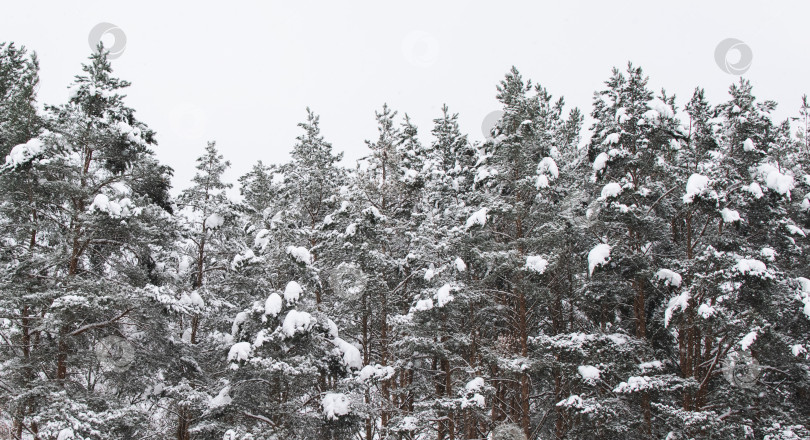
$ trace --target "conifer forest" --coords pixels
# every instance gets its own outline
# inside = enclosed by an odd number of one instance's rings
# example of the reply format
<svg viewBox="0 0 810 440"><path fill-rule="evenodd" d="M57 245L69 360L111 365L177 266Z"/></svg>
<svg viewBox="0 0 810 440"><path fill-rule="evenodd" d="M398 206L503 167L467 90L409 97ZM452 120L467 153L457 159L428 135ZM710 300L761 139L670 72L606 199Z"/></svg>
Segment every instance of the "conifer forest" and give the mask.
<svg viewBox="0 0 810 440"><path fill-rule="evenodd" d="M228 146L213 140L187 153L196 173L187 187L173 188L173 169L155 158L159 137L127 102L128 81L118 78L103 44L80 65L63 102L39 103L39 59L31 48L10 42L0 43L0 440L152 439L157 440L331 440L743 439L810 440L810 113L808 98L778 104L793 115L782 122L772 115L778 103L758 97L756 86L743 77L730 79L725 100L711 103L700 86L688 97L652 89L643 67L618 59L618 67L604 66L604 80L587 109L568 106L554 84L539 84L508 65L492 92L502 107L485 141L469 140L451 106L440 106L431 126L417 126L403 110L384 105L352 117L376 119L377 132L364 133L368 155L349 165L321 131L318 109L300 108L299 132L287 162L258 163L236 181L227 181Z"/></svg>

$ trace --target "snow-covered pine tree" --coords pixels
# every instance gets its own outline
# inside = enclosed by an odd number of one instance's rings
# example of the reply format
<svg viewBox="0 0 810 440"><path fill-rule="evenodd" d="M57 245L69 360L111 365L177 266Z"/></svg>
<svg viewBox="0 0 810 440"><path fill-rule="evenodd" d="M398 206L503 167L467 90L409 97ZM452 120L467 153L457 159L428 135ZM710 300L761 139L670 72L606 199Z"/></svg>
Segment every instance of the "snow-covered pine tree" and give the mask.
<svg viewBox="0 0 810 440"><path fill-rule="evenodd" d="M464 385L477 376L468 366L475 364L469 336L473 330L471 317L473 292L464 288L463 282L467 275L465 263L454 244L464 234L459 226L465 219L464 196L472 187L475 150L459 131L457 114L450 113L448 107L443 105L441 117L434 120L434 142L425 147L411 140L409 133L412 129L408 120L403 123L403 145L412 144L410 148L403 148L404 163L418 163L418 166L406 165L406 184L418 185L420 192L416 197L408 228L412 235L407 259L415 274L408 282L404 293L411 299L408 313L395 318L398 351L409 353L397 363L397 404L400 415L393 420L393 430L406 438L418 438L436 432L437 438L453 437L458 432L474 433L476 419L484 409L482 400L472 398L476 391L471 389L469 399Z"/></svg>
<svg viewBox="0 0 810 440"><path fill-rule="evenodd" d="M6 157L12 147L24 143L39 134L41 127L41 119L37 112L35 104L36 94L36 88L39 82L38 72L39 68L38 60L35 54L29 54L25 47L18 48L12 43L0 43L0 137L0 157Z"/></svg>
<svg viewBox="0 0 810 440"><path fill-rule="evenodd" d="M267 206L259 205L260 198L251 199L243 217L247 234L244 249L232 262L232 280L238 280L243 295L234 301L240 305L227 338L231 344L227 357L232 371L224 382L217 408L234 417L233 432L269 433L271 438L343 438L356 430L358 395L352 393L357 386L353 375L364 365L359 349L339 335L337 324L322 310L327 280L321 274L331 272L323 264L336 262L335 251L341 248L333 243L338 234L332 229L345 206L340 202L339 191L345 175L336 164L341 157L332 153L331 147L320 134L318 117L308 109L306 122L299 124L304 130L293 149L292 161L266 170L258 166L242 180L242 194L258 194L266 190ZM339 297L329 297L329 310L340 310Z"/></svg>
<svg viewBox="0 0 810 440"><path fill-rule="evenodd" d="M463 226L466 237L461 245L469 259L467 263L472 278L477 282L471 287L485 294L479 297L487 300L476 305L487 324L478 327L481 343L478 356L485 378L494 388L491 404L491 427L504 421L518 424L526 435L530 435L539 419L531 420L537 412L531 407L532 375L541 374L541 364L531 357L531 337L537 334L540 328L539 304L547 294L548 283L544 276L548 261L556 251L544 245L542 227L550 205L543 199L554 193L550 188L559 176L559 168L554 158L561 150L573 148L578 136L580 115L573 111L567 120L563 115L564 100L554 101L545 88L524 80L514 67L497 88L497 97L504 107L504 115L494 129L494 139L486 142L479 153L474 180L475 190L467 198L467 219Z"/></svg>
<svg viewBox="0 0 810 440"><path fill-rule="evenodd" d="M60 435L99 436L102 431L112 436L137 436L148 423L149 411L141 398L144 366L151 364L152 348L161 345L160 321L148 327L139 324L159 315L161 306L149 294L149 283L160 283L162 277L154 260L166 241L167 214L143 188L150 188L153 195L166 194L169 168L158 167L149 172L142 169L156 164L150 146L155 144L152 131L134 117L134 110L126 106L120 91L130 84L115 78L102 45L72 84L72 94L68 104L47 108L44 124L48 130L30 133L36 136L10 149L0 176L4 200L2 206L4 253L10 264L4 268L1 308L17 344L4 353L3 375L11 379L12 388L3 388L14 415L15 435L49 439ZM116 337L126 349L126 365L106 366L93 352L104 337ZM19 139L20 132L6 134L5 139Z"/></svg>
<svg viewBox="0 0 810 440"><path fill-rule="evenodd" d="M12 43L1 43L0 51L0 157L5 158L16 145L27 145L30 140L34 147L39 141L33 138L40 134L41 119L35 108L35 86L38 82L38 64L34 55L28 55L24 47L19 49ZM37 228L33 225L38 212L31 207L30 197L26 201L25 194L31 195L39 177L33 172L10 173L8 165L4 165L0 185L2 213L0 231L3 251L0 257L5 268L13 269L23 247L17 248L19 239L30 246L36 245ZM20 347L19 351L12 351L3 356L4 365L8 365L0 379L17 390L28 390L36 376L31 348L32 306L29 299L15 298L16 292L7 290L0 297L0 309L4 315L2 331L15 331L19 336L8 338ZM6 409L12 422L11 431L16 437L21 437L27 413L38 404L30 397L14 399L12 395L3 394L4 401L9 402ZM8 355L19 356L20 361L18 366L9 365ZM9 270L2 278L4 286L13 279ZM18 153L29 150L20 146Z"/></svg>
<svg viewBox="0 0 810 440"><path fill-rule="evenodd" d="M216 432L217 426L212 426L207 418L209 393L215 391L217 377L211 372L223 370L225 360L206 354L222 345L218 331L231 322L226 316L234 311L238 289L235 293L228 273L233 258L237 251L233 245L237 238L239 229L233 205L226 194L231 185L221 179L230 164L217 149L215 142L208 142L203 154L197 158L196 172L189 188L184 189L176 200L178 237L175 251L177 272L176 295L185 307L174 326L176 330L178 356L171 369L165 371L166 386L165 391L176 417L175 429L178 440L192 439L192 431L199 435Z"/></svg>
<svg viewBox="0 0 810 440"><path fill-rule="evenodd" d="M376 435L386 437L392 430L391 422L401 411L400 368L406 362L396 346L398 338L393 317L406 314L410 305L407 293L410 281L420 272L412 266L409 257L414 222L413 213L420 195L418 170L411 168L423 160L422 146L416 138L416 128L406 120L402 131L395 125L397 112L384 105L381 111L375 113L378 125L378 139L366 142L372 154L360 161L365 166L357 171L352 182L351 207L351 223L346 230L346 247L365 279L365 287L356 300L357 322L354 327L361 340L365 364L378 365L385 371L395 370L390 374L386 373L367 390L365 398L368 412L365 424L365 435L369 437Z"/></svg>
<svg viewBox="0 0 810 440"><path fill-rule="evenodd" d="M801 392L787 378L802 369L792 350L807 325L796 312L796 264L805 259L803 250L806 233L795 221L799 206L793 198L796 173L803 173L794 161L800 144L791 138L787 124L775 125L769 117L776 104L772 101L756 102L749 81L742 80L730 88L731 100L716 107L715 118L707 119L706 105L694 99L688 108L691 117L702 125L716 128L696 132L689 144L710 146L701 158L697 154L686 183L681 213L673 219L673 231L681 239L674 245L682 257L683 281L677 295L670 299L665 310L665 323L677 337L679 352L678 363L682 376L695 382L683 390L683 413L662 406L662 413L673 417L673 431L683 436L699 435L707 429L730 436L763 435L768 429L795 419L797 407L770 393L757 393L761 387L775 387L779 395L797 398ZM728 371L730 358L759 364L742 383ZM692 421L697 417L704 419L698 427ZM772 365L782 365L774 371Z"/></svg>
<svg viewBox="0 0 810 440"><path fill-rule="evenodd" d="M536 411L544 414L548 424L535 427L532 431L559 438L565 436L570 421L565 407L557 404L570 396L571 387L580 384L583 379L578 370L580 365L592 363L568 352L565 342L580 336L582 329L593 330L592 323L583 318L582 308L587 303L582 287L587 275L580 269L585 266L583 252L591 238L587 233L586 210L590 195L589 180L591 165L587 160L587 151L578 145L582 116L576 107L570 113L564 127L556 132L550 156L558 168L556 177L552 173L551 161L543 160L538 167L538 183L542 184L536 202L536 231L531 237L532 255L526 257L526 271L538 294L535 309L537 328L531 339L531 355L534 364L532 379L534 385L533 394L546 394L553 397L536 403ZM548 187L545 180L539 176L548 178Z"/></svg>
<svg viewBox="0 0 810 440"><path fill-rule="evenodd" d="M585 309L602 334L611 338L605 347L591 352L590 367L598 363L603 389L596 387L587 393L598 409L583 418L574 431L581 435L620 435L632 438L658 435L652 399L653 386L640 388L627 400L617 399L616 394L625 389L613 379L629 380L643 370L655 375L655 369L646 369L646 365L655 362L654 342L662 330L659 322L651 319L651 314L664 299L663 294L654 284L658 256L667 254L667 236L676 187L680 183L672 172L671 158L682 135L675 115L674 98L662 91L657 98L647 87L648 79L640 68L628 64L625 74L614 68L606 89L595 93L592 116L595 120L588 152L594 169L595 194L587 215L593 240L587 255L589 280L586 295L593 304ZM674 375L653 379L658 384L676 379Z"/></svg>

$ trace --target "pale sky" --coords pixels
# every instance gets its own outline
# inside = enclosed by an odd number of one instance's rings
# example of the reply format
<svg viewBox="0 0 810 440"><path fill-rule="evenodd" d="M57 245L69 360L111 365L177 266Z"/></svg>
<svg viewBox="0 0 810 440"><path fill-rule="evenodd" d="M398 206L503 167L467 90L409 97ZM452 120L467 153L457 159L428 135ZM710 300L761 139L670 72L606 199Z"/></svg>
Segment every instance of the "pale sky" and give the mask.
<svg viewBox="0 0 810 440"><path fill-rule="evenodd" d="M715 46L726 38L738 38L750 47L754 58L744 77L752 81L756 98L777 100L776 120L796 115L802 94L810 92L810 40L806 28L810 11L810 2L698 1L651 2L423 1L378 2L140 1L136 2L96 1L6 1L0 17L0 41L13 41L37 52L41 62L40 102L56 105L67 100L67 87L90 53L88 34L101 21L117 25L126 35L126 49L112 64L117 76L131 82L127 102L158 135L157 158L175 168L175 192L186 186L194 171L194 161L212 139L233 165L226 178L233 183L258 160L270 163L286 162L308 105L321 116L321 131L350 164L367 153L364 140L376 138L375 112L386 102L403 115L406 111L420 128L422 142L430 142L429 132L443 102L460 115L461 128L474 140L482 139L481 122L489 112L499 109L494 87L512 65L568 103L590 114L593 92L601 88L614 65L623 68L628 60L646 69L653 91L665 87L682 107L696 86L703 86L713 105L726 100L728 86L739 78L720 69L714 59ZM111 46L115 40L109 33L101 40Z"/></svg>

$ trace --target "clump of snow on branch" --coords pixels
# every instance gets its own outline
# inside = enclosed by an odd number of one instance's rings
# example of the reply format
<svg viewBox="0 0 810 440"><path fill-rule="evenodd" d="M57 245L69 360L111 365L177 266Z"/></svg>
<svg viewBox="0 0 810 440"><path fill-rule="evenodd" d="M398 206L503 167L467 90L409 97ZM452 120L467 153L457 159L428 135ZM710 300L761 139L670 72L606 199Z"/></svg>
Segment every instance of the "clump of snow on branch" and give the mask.
<svg viewBox="0 0 810 440"><path fill-rule="evenodd" d="M123 198L119 200L111 200L106 194L97 194L88 209L91 211L103 212L113 218L127 218L139 215L142 211L142 209L135 206L129 198Z"/></svg>
<svg viewBox="0 0 810 440"><path fill-rule="evenodd" d="M614 198L619 196L622 192L622 188L620 184L615 182L610 182L602 188L599 200L605 201L609 198Z"/></svg>
<svg viewBox="0 0 810 440"><path fill-rule="evenodd" d="M411 416L407 416L402 418L397 427L397 430L407 432L413 432L419 428L419 420L415 417Z"/></svg>
<svg viewBox="0 0 810 440"><path fill-rule="evenodd" d="M217 229L221 227L224 223L224 217L218 213L214 213L210 215L205 219L205 227L208 229Z"/></svg>
<svg viewBox="0 0 810 440"><path fill-rule="evenodd" d="M381 213L376 207L372 206L371 206L361 211L364 215L373 217L374 219L378 221L383 221L387 218L383 215Z"/></svg>
<svg viewBox="0 0 810 440"><path fill-rule="evenodd" d="M266 229L261 229L256 235L254 242L254 247L258 248L262 251L264 251L270 241L270 231Z"/></svg>
<svg viewBox="0 0 810 440"><path fill-rule="evenodd" d="M803 312L810 320L810 280L803 277L799 277L795 280L799 283L799 292L796 298L804 304Z"/></svg>
<svg viewBox="0 0 810 440"><path fill-rule="evenodd" d="M310 265L312 262L312 257L310 253L307 249L303 247L293 246L288 246L286 249L286 253L292 257L296 261L301 264Z"/></svg>
<svg viewBox="0 0 810 440"><path fill-rule="evenodd" d="M350 400L344 393L326 393L321 401L324 416L328 419L335 420L350 413Z"/></svg>
<svg viewBox="0 0 810 440"><path fill-rule="evenodd" d="M805 212L810 211L810 193L809 193L804 196L804 197L800 205L801 209Z"/></svg>
<svg viewBox="0 0 810 440"><path fill-rule="evenodd" d="M306 312L300 312L293 309L288 312L282 324L282 332L287 337L291 337L298 333L305 332L311 329L313 322L312 316Z"/></svg>
<svg viewBox="0 0 810 440"><path fill-rule="evenodd" d="M75 434L72 428L64 428L59 431L57 438L57 440L74 440L75 438Z"/></svg>
<svg viewBox="0 0 810 440"><path fill-rule="evenodd" d="M23 144L19 144L13 147L5 158L5 167L13 168L26 163L32 159L43 151L43 144L41 140L37 138L34 138Z"/></svg>
<svg viewBox="0 0 810 440"><path fill-rule="evenodd" d="M434 277L436 273L435 268L434 269L432 262L430 266L430 267L425 270L425 273L423 277L426 281L431 281L433 277Z"/></svg>
<svg viewBox="0 0 810 440"><path fill-rule="evenodd" d="M764 194L764 193L760 185L756 182L752 182L752 183L742 188L745 191L751 194L756 199L760 199Z"/></svg>
<svg viewBox="0 0 810 440"><path fill-rule="evenodd" d="M454 287L450 284L445 284L440 288L439 288L435 296L436 302L437 307L443 307L450 302L454 300L454 296L451 293Z"/></svg>
<svg viewBox="0 0 810 440"><path fill-rule="evenodd" d="M697 312L702 318L707 319L708 319L715 315L716 311L714 307L706 303L704 303L699 306Z"/></svg>
<svg viewBox="0 0 810 440"><path fill-rule="evenodd" d="M350 223L345 229L344 234L347 236L353 236L356 234L357 228L357 224L355 223Z"/></svg>
<svg viewBox="0 0 810 440"><path fill-rule="evenodd" d="M580 413L585 414L599 411L600 405L593 400L592 398L584 399L578 395L572 395L567 398L562 400L555 405L558 407L562 407L576 410Z"/></svg>
<svg viewBox="0 0 810 440"><path fill-rule="evenodd" d="M556 162L550 157L544 157L540 162L537 168L537 173L538 175L536 185L537 189L549 187L549 182L558 178L559 176L559 171Z"/></svg>
<svg viewBox="0 0 810 440"><path fill-rule="evenodd" d="M432 309L434 304L432 298L429 297L427 298L417 300L416 304L413 306L412 311L427 311Z"/></svg>
<svg viewBox="0 0 810 440"><path fill-rule="evenodd" d="M285 301L290 304L297 302L300 298L300 296L303 291L303 289L300 284L295 281L291 281L287 283L283 294Z"/></svg>
<svg viewBox="0 0 810 440"><path fill-rule="evenodd" d="M251 344L248 342L240 342L233 344L229 351L227 359L230 361L245 361L249 358L251 350Z"/></svg>
<svg viewBox="0 0 810 440"><path fill-rule="evenodd" d="M488 208L481 208L481 209L472 214L467 220L465 225L465 229L468 229L476 225L484 226L488 219Z"/></svg>
<svg viewBox="0 0 810 440"><path fill-rule="evenodd" d="M270 315L274 317L278 315L282 308L282 299L280 295L276 292L272 292L268 297L265 302L265 308L264 315Z"/></svg>
<svg viewBox="0 0 810 440"><path fill-rule="evenodd" d="M646 390L651 389L652 385L648 376L635 376L628 378L627 382L622 382L615 388L614 388L613 392L623 394L628 394Z"/></svg>
<svg viewBox="0 0 810 440"><path fill-rule="evenodd" d="M363 367L363 363L362 356L358 348L342 339L338 337L335 337L332 342L342 354L342 360L347 367L351 369L358 370Z"/></svg>
<svg viewBox="0 0 810 440"><path fill-rule="evenodd" d="M777 166L769 163L759 165L756 169L756 174L766 185L770 189L781 195L785 196L788 199L790 199L790 192L794 187L795 185L793 176L781 173Z"/></svg>
<svg viewBox="0 0 810 440"><path fill-rule="evenodd" d="M357 381L366 383L368 382L385 380L391 378L395 373L395 369L391 366L383 366L379 364L373 365L366 365L359 371Z"/></svg>
<svg viewBox="0 0 810 440"><path fill-rule="evenodd" d="M525 268L530 271L534 272L538 274L543 274L548 266L549 262L541 256L531 255L526 257L526 261Z"/></svg>
<svg viewBox="0 0 810 440"><path fill-rule="evenodd" d="M619 142L621 136L620 133L612 133L608 135L607 135L602 143L606 145L615 144Z"/></svg>
<svg viewBox="0 0 810 440"><path fill-rule="evenodd" d="M638 367L640 371L645 372L652 370L659 370L663 369L664 365L661 361L657 360L645 362L639 364Z"/></svg>
<svg viewBox="0 0 810 440"><path fill-rule="evenodd" d="M656 272L656 278L662 281L667 285L675 287L680 287L682 280L682 276L674 271L667 269L661 269Z"/></svg>
<svg viewBox="0 0 810 440"><path fill-rule="evenodd" d="M252 263L257 261L255 254L252 249L247 248L243 253L235 255L231 263L231 268L235 270L244 263Z"/></svg>
<svg viewBox="0 0 810 440"><path fill-rule="evenodd" d="M588 365L582 365L577 368L579 375L587 382L592 384L599 379L601 374L600 370L596 367Z"/></svg>
<svg viewBox="0 0 810 440"><path fill-rule="evenodd" d="M688 292L682 292L682 293L670 299L668 303L667 307L665 311L665 327L668 327L670 321L676 309L680 308L681 312L685 311L688 306L690 296Z"/></svg>
<svg viewBox="0 0 810 440"><path fill-rule="evenodd" d="M199 293L195 290L188 294L183 293L178 303L184 306L196 308L199 310L203 309L205 307L205 303Z"/></svg>
<svg viewBox="0 0 810 440"><path fill-rule="evenodd" d="M230 390L230 386L225 386L215 397L210 399L208 406L213 409L225 406L231 403L232 399L229 394Z"/></svg>
<svg viewBox="0 0 810 440"><path fill-rule="evenodd" d="M144 141L143 134L140 128L131 126L131 125L123 121L120 121L115 124L115 126L122 135L126 137L128 141L135 144L139 144L143 145Z"/></svg>
<svg viewBox="0 0 810 440"><path fill-rule="evenodd" d="M748 151L748 152L752 151L756 151L756 146L752 139L748 138L743 142L743 147L744 151Z"/></svg>
<svg viewBox="0 0 810 440"><path fill-rule="evenodd" d="M237 314L233 321L232 326L231 332L232 336L236 336L242 324L247 321L248 317L249 316L247 312L242 311Z"/></svg>
<svg viewBox="0 0 810 440"><path fill-rule="evenodd" d="M607 244L602 243L597 245L589 252L588 257L589 271L589 275L592 275L595 268L599 266L605 265L610 259L611 246Z"/></svg>
<svg viewBox="0 0 810 440"><path fill-rule="evenodd" d="M731 223L741 221L741 218L739 212L735 210L725 208L720 211L723 222L727 223Z"/></svg>
<svg viewBox="0 0 810 440"><path fill-rule="evenodd" d="M695 197L708 192L710 179L703 175L694 173L687 179L686 192L683 196L683 202L688 204L693 202Z"/></svg>
<svg viewBox="0 0 810 440"><path fill-rule="evenodd" d="M763 278L770 278L771 274L767 270L767 266L762 261L755 259L740 259L733 268L733 269L741 274Z"/></svg>
<svg viewBox="0 0 810 440"><path fill-rule="evenodd" d="M595 157L593 164L593 170L596 172L603 170L607 165L609 158L608 153L602 152Z"/></svg>
<svg viewBox="0 0 810 440"><path fill-rule="evenodd" d="M484 379L480 377L475 377L466 384L463 391L461 391L462 396L461 401L461 407L463 408L472 407L485 408L485 397L481 394L486 386Z"/></svg>
<svg viewBox="0 0 810 440"><path fill-rule="evenodd" d="M745 335L741 341L740 340L740 345L743 351L748 351L749 347L756 341L757 337L757 332L758 331L754 330Z"/></svg>

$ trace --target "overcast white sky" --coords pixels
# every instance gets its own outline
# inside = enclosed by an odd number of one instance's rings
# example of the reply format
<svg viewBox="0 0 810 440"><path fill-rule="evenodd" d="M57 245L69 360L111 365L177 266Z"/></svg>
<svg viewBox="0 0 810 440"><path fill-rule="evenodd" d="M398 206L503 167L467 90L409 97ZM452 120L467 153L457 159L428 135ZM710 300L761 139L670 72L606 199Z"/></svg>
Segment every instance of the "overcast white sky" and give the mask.
<svg viewBox="0 0 810 440"><path fill-rule="evenodd" d="M795 115L802 94L810 91L809 33L810 2L698 1L649 2L431 1L370 2L148 1L129 2L101 1L29 1L5 2L0 20L0 41L14 41L38 52L41 63L40 101L54 105L67 100L67 86L89 54L88 33L99 22L115 23L127 36L125 52L112 63L117 75L134 83L128 91L128 103L137 110L138 117L158 133L157 157L175 169L175 187L183 188L193 174L193 159L201 153L207 140L214 140L234 166L226 177L233 182L259 159L267 163L286 161L308 106L321 116L322 132L338 151L345 151L347 164L366 154L365 140L377 137L373 113L385 102L402 113L407 112L419 126L423 142L429 141L429 130L443 102L460 115L461 127L474 140L482 139L481 123L486 114L499 108L494 96L496 84L512 65L556 95L589 114L593 92L607 79L613 66L624 67L629 59L646 70L654 91L664 87L683 104L699 84L714 104L726 99L728 86L739 78L722 71L714 61L714 49L721 40L731 37L744 41L753 51L753 63L744 76L752 80L757 98L778 100L777 119ZM108 34L103 41L109 45L115 40Z"/></svg>

